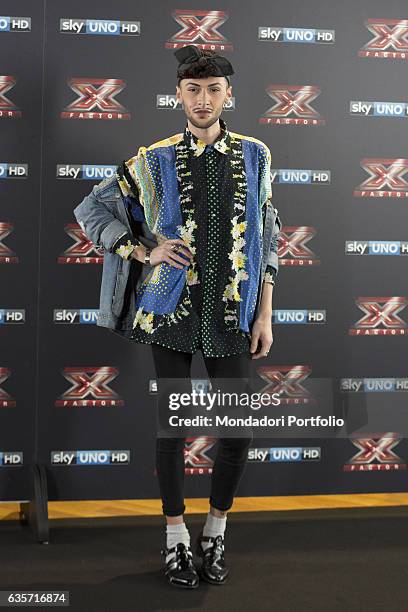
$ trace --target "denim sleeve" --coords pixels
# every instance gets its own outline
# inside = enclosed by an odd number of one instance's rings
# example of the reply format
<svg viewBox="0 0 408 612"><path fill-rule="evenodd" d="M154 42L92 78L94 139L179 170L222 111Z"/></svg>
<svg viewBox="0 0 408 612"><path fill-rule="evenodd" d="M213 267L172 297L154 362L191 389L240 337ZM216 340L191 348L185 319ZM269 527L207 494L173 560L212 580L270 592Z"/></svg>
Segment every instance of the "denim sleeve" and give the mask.
<svg viewBox="0 0 408 612"><path fill-rule="evenodd" d="M117 207L117 203L113 196L105 198L95 192L97 185L92 190L73 211L77 221L86 235L92 242L99 251L104 252L111 252L114 245L119 238L128 232L128 228L119 220L115 214Z"/></svg>
<svg viewBox="0 0 408 612"><path fill-rule="evenodd" d="M280 232L282 225L277 209L274 209L275 215L276 215L273 230L271 241L269 254L267 264L275 269L275 273L273 280L276 280L279 270L278 247ZM271 208L273 208L273 204L270 204Z"/></svg>
<svg viewBox="0 0 408 612"><path fill-rule="evenodd" d="M272 199L273 193L272 188L271 165L272 156L269 148L263 142L259 149L259 155L258 159L259 167L259 200L263 215L268 215L270 218L274 213L276 216L271 240L270 251L268 255L267 266L264 276L263 281L274 284L279 269L278 256L278 241L281 224L277 209L273 205Z"/></svg>
<svg viewBox="0 0 408 612"><path fill-rule="evenodd" d="M258 150L259 184L259 201L262 209L267 201L272 199L271 168L271 153L268 147L264 143Z"/></svg>

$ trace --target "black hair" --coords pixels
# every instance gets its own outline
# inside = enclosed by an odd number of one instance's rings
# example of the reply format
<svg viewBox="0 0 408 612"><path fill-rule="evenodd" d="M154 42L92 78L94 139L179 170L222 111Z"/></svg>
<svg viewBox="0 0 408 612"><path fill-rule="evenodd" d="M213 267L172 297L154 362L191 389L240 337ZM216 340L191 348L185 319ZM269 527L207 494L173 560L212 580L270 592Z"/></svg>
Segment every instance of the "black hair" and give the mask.
<svg viewBox="0 0 408 612"><path fill-rule="evenodd" d="M217 67L210 62L204 61L201 57L200 59L192 63L187 67L177 73L177 83L179 86L182 79L193 78L207 78L213 76L220 76L217 72ZM217 54L213 51L207 50L200 50L204 57L210 57ZM223 76L227 81L227 87L230 86L230 80L228 76Z"/></svg>

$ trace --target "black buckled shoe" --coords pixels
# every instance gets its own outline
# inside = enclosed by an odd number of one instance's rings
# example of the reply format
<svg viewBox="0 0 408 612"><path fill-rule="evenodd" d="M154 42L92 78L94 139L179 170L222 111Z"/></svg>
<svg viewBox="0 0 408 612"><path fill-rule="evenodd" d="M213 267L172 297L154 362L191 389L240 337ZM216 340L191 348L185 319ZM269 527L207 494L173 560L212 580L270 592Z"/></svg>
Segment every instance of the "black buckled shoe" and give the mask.
<svg viewBox="0 0 408 612"><path fill-rule="evenodd" d="M196 588L199 584L199 577L192 561L192 552L190 548L186 547L184 543L179 543L170 549L166 548L161 551L161 554L166 557L168 554L175 553L175 554L166 564L165 575L170 583L172 585L184 588Z"/></svg>
<svg viewBox="0 0 408 612"><path fill-rule="evenodd" d="M202 531L198 537L196 543L196 554L203 558L200 570L201 577L206 581L212 584L223 584L226 582L229 572L224 556L224 538L220 535L216 536L215 538L203 536ZM212 544L204 551L201 545L201 542L208 542Z"/></svg>

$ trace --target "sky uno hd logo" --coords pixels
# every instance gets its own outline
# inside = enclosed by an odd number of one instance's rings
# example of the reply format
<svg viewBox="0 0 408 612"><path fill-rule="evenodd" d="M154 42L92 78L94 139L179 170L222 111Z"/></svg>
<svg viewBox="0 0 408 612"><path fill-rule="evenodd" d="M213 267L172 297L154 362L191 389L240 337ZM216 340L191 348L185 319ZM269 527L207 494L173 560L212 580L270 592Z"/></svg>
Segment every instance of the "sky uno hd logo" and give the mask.
<svg viewBox="0 0 408 612"><path fill-rule="evenodd" d="M326 324L326 310L313 310L309 309L305 310L298 310L281 309L277 310L273 310L272 317L272 321L276 324Z"/></svg>
<svg viewBox="0 0 408 612"><path fill-rule="evenodd" d="M55 407L94 407L123 406L124 402L116 392L108 386L118 375L120 371L116 368L109 365L104 367L88 367L84 368L72 367L67 367L62 370L62 374L71 385L69 389L65 391L55 403ZM88 399L89 396L94 399Z"/></svg>
<svg viewBox="0 0 408 612"><path fill-rule="evenodd" d="M404 102L380 102L358 101L350 101L350 115L355 116L391 117L408 117L408 103Z"/></svg>
<svg viewBox="0 0 408 612"><path fill-rule="evenodd" d="M271 395L278 393L280 397L280 405L290 405L309 404L315 402L314 398L308 389L302 385L310 375L313 369L308 365L298 365L294 366L284 365L269 365L265 366L261 366L256 370L261 379L267 383L258 393L267 393Z"/></svg>
<svg viewBox="0 0 408 612"><path fill-rule="evenodd" d="M117 166L109 165L89 165L57 164L56 177L66 179L96 180L100 180L113 177L115 174Z"/></svg>
<svg viewBox="0 0 408 612"><path fill-rule="evenodd" d="M363 158L360 163L361 167L369 174L368 178L360 184L353 194L356 197L394 197L401 198L408 197L408 183L404 177L408 170L408 159L368 158Z"/></svg>
<svg viewBox="0 0 408 612"><path fill-rule="evenodd" d="M407 466L403 461L393 450L401 441L402 437L394 433L376 433L368 437L356 439L348 438L359 450L343 467L343 471L351 472L405 470Z"/></svg>
<svg viewBox="0 0 408 612"><path fill-rule="evenodd" d="M370 57L377 58L400 59L408 59L408 20L388 19L369 19L365 21L365 26L373 36L371 40L362 47L358 53L359 57L365 58Z"/></svg>
<svg viewBox="0 0 408 612"><path fill-rule="evenodd" d="M318 233L314 227L302 226L284 226L281 230L278 242L278 254L280 266L304 266L317 265L321 263L314 253L306 244Z"/></svg>
<svg viewBox="0 0 408 612"><path fill-rule="evenodd" d="M399 313L405 308L408 302L407 297L360 297L355 300L356 305L364 312L364 316L355 323L355 326L349 329L349 335L358 335L362 336L377 335L407 335L407 323L399 317Z"/></svg>
<svg viewBox="0 0 408 612"><path fill-rule="evenodd" d="M158 94L156 97L156 109L173 110L182 110L183 106L177 99L175 94ZM235 110L235 98L233 95L223 107L223 110L228 111Z"/></svg>
<svg viewBox="0 0 408 612"><path fill-rule="evenodd" d="M321 460L321 447L272 447L270 448L250 448L248 454L248 462L294 462L317 461Z"/></svg>
<svg viewBox="0 0 408 612"><path fill-rule="evenodd" d="M63 451L51 451L51 465L69 466L74 465L78 466L93 465L130 465L130 450L77 450Z"/></svg>
<svg viewBox="0 0 408 612"><path fill-rule="evenodd" d="M88 19L60 18L60 33L97 35L130 36L140 36L140 21L108 20Z"/></svg>
<svg viewBox="0 0 408 612"><path fill-rule="evenodd" d="M315 43L328 44L333 44L335 41L335 30L329 30L310 28L271 26L260 26L258 29L258 40L261 41L280 42L285 43L307 43L311 44Z"/></svg>
<svg viewBox="0 0 408 612"><path fill-rule="evenodd" d="M210 392L212 388L210 381L207 379L191 379L192 390L197 392L197 393L201 392L206 393ZM157 394L158 390L157 379L149 379L148 386L149 394Z"/></svg>
<svg viewBox="0 0 408 612"><path fill-rule="evenodd" d="M16 163L0 162L0 179L22 179L28 177L28 165L26 164Z"/></svg>
<svg viewBox="0 0 408 612"><path fill-rule="evenodd" d="M318 170L296 169L271 169L271 181L278 184L301 184L324 185L329 185L331 181L331 172L328 170Z"/></svg>
<svg viewBox="0 0 408 612"><path fill-rule="evenodd" d="M21 324L25 323L25 309L0 309L0 325L5 324Z"/></svg>
<svg viewBox="0 0 408 612"><path fill-rule="evenodd" d="M408 242L394 241L360 241L354 240L354 241L345 241L345 253L353 255L408 255Z"/></svg>
<svg viewBox="0 0 408 612"><path fill-rule="evenodd" d="M0 264L18 263L20 261L16 255L8 246L3 243L3 240L8 236L14 231L14 224L7 222L0 222Z"/></svg>
<svg viewBox="0 0 408 612"><path fill-rule="evenodd" d="M23 465L23 452L13 451L9 451L5 452L0 451L0 467L17 467Z"/></svg>
<svg viewBox="0 0 408 612"><path fill-rule="evenodd" d="M68 86L78 95L77 99L69 104L59 116L63 119L82 119L105 120L131 120L131 115L125 107L114 98L126 87L126 82L121 79L105 79L81 77L72 77L68 82Z"/></svg>
<svg viewBox="0 0 408 612"><path fill-rule="evenodd" d="M4 16L0 16L0 33L5 32L31 32L31 17L18 17Z"/></svg>
<svg viewBox="0 0 408 612"><path fill-rule="evenodd" d="M175 20L182 28L165 43L165 48L174 49L183 47L191 44L195 44L202 49L230 51L233 50L233 46L218 29L223 25L228 18L228 14L224 11L213 10L213 11L190 9L185 10L181 9L176 9L172 11L172 15Z"/></svg>
<svg viewBox="0 0 408 612"><path fill-rule="evenodd" d="M325 125L325 119L310 104L320 95L321 91L318 87L306 85L302 86L276 85L272 84L266 88L267 93L277 103L267 110L259 120L260 124L291 125Z"/></svg>
<svg viewBox="0 0 408 612"><path fill-rule="evenodd" d="M0 76L0 118L22 118L22 112L5 94L16 85L17 80L14 76L8 75Z"/></svg>
<svg viewBox="0 0 408 612"><path fill-rule="evenodd" d="M196 475L211 474L214 462L207 454L216 442L216 438L207 436L201 436L197 437L190 437L186 438L184 449L185 475Z"/></svg>
<svg viewBox="0 0 408 612"><path fill-rule="evenodd" d="M408 378L345 378L340 380L340 390L343 392L352 393L393 392L408 392Z"/></svg>
<svg viewBox="0 0 408 612"><path fill-rule="evenodd" d="M10 377L12 372L9 368L5 367L0 367L0 408L16 407L16 401L6 390L2 388L2 384Z"/></svg>
<svg viewBox="0 0 408 612"><path fill-rule="evenodd" d="M58 264L98 264L103 263L103 255L100 254L93 243L85 234L82 228L77 223L70 223L65 225L64 229L68 236L73 239L74 243L65 250L62 255L58 257Z"/></svg>
<svg viewBox="0 0 408 612"><path fill-rule="evenodd" d="M98 316L99 310L97 309L85 309L54 309L53 314L53 322L61 324L96 324Z"/></svg>

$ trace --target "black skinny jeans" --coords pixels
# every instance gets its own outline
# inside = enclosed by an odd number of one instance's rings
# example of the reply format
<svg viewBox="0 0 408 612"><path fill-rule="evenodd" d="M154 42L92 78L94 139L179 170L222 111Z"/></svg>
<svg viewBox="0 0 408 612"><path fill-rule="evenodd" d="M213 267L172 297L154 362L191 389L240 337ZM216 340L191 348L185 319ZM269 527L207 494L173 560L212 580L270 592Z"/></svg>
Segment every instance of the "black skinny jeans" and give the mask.
<svg viewBox="0 0 408 612"><path fill-rule="evenodd" d="M253 438L218 438L218 448L212 471L210 501L211 506L221 511L228 511L232 506L234 497L247 462L248 451ZM185 465L184 454L185 438L156 438L156 467L162 501L163 514L167 516L176 516L181 515L185 512L184 495L184 485ZM160 385L160 378L190 378L191 370L192 354L173 350L159 345L151 344L158 385ZM250 352L224 358L203 357L209 378L245 378L249 376Z"/></svg>

